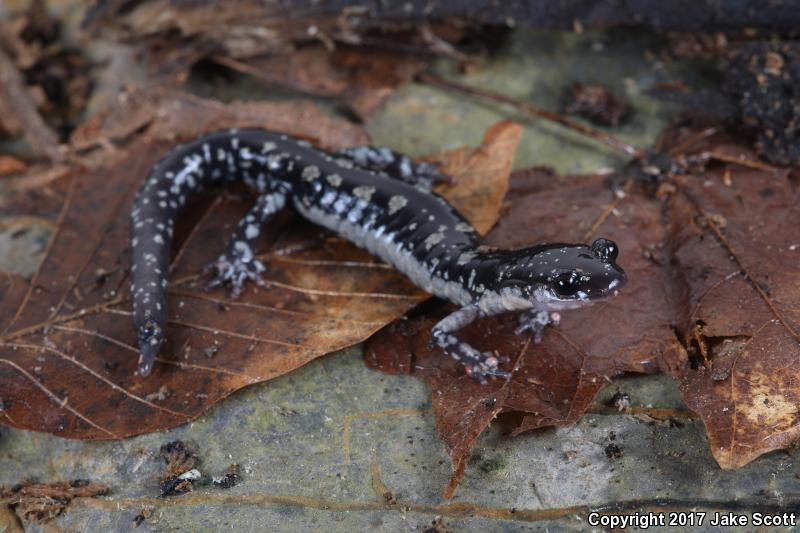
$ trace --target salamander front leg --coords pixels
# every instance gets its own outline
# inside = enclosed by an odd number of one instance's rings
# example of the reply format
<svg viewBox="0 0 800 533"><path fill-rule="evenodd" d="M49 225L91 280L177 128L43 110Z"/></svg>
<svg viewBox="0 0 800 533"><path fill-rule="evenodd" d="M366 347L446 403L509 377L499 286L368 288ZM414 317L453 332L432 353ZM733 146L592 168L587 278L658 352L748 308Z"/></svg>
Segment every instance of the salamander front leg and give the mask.
<svg viewBox="0 0 800 533"><path fill-rule="evenodd" d="M443 319L432 328L432 340L446 353L464 365L466 373L483 384L487 382L486 378L490 376L507 378L511 373L497 369L501 359L490 353L480 352L465 342L459 340L454 332L482 317L486 316L481 310L477 304L470 304L454 312Z"/></svg>
<svg viewBox="0 0 800 533"><path fill-rule="evenodd" d="M526 331L532 331L534 343L537 344L541 342L543 333L548 325L558 326L560 319L560 314L556 312L550 312L546 310L534 309L522 312L519 318L518 326L514 333L518 335Z"/></svg>
<svg viewBox="0 0 800 533"><path fill-rule="evenodd" d="M265 270L265 266L256 258L255 248L263 227L272 217L284 207L286 198L285 193L281 192L270 192L262 195L248 214L239 223L228 245L227 251L205 269L213 275L208 287L212 288L224 285L230 285L232 298L237 298L240 294L247 279L263 286L261 275Z"/></svg>
<svg viewBox="0 0 800 533"><path fill-rule="evenodd" d="M356 166L360 168L384 174L390 177L399 179L415 185L421 185L429 190L437 182L449 182L453 179L437 171L437 167L431 163L421 162L415 162L405 155L384 147L361 146L342 149L335 154L339 157L349 160Z"/></svg>

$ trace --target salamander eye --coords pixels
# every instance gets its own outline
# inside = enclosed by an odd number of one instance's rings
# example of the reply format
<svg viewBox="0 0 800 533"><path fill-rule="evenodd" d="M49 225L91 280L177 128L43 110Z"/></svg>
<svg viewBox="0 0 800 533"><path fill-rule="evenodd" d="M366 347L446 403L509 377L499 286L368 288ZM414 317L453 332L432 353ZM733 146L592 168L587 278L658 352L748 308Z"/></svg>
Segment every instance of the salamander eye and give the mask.
<svg viewBox="0 0 800 533"><path fill-rule="evenodd" d="M565 272L558 275L554 280L556 292L561 296L572 296L578 293L580 277L576 272Z"/></svg>
<svg viewBox="0 0 800 533"><path fill-rule="evenodd" d="M602 238L598 238L592 243L591 248L594 254L604 262L615 262L618 256L618 247L613 241Z"/></svg>

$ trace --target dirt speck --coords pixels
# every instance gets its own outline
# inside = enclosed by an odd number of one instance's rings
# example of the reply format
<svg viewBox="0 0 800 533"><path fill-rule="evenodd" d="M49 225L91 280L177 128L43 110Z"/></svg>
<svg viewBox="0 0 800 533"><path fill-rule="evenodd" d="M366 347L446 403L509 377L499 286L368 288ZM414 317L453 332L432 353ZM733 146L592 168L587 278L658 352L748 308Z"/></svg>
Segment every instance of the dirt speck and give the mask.
<svg viewBox="0 0 800 533"><path fill-rule="evenodd" d="M586 85L575 82L571 87L569 93L570 101L566 108L567 113L580 115L597 124L612 126L618 125L627 112L627 105L624 99L611 92L607 87L600 85Z"/></svg>
<svg viewBox="0 0 800 533"><path fill-rule="evenodd" d="M612 442L606 446L604 450L606 457L610 460L614 460L622 458L623 454L623 450L616 444Z"/></svg>

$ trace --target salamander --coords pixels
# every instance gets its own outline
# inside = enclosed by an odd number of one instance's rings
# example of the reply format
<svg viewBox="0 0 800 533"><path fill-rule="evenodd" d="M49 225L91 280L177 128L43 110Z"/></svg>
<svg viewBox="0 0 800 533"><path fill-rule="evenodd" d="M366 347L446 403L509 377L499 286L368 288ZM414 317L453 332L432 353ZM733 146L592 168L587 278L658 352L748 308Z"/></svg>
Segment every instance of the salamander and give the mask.
<svg viewBox="0 0 800 533"><path fill-rule="evenodd" d="M600 237L591 244L548 243L514 250L493 249L481 245L479 234L453 206L431 189L435 181L444 178L433 165L417 162L388 148L360 146L329 153L300 140L279 133L258 129L231 129L207 134L171 150L153 169L135 198L131 216L131 294L134 324L139 346L138 374L149 375L166 334L170 245L177 215L191 193L240 180L259 193L253 208L237 225L225 251L210 266L211 286L228 285L236 297L248 281L261 283L265 267L258 259L256 245L266 223L289 204L308 220L331 231L394 266L420 288L460 307L433 326L430 339L464 366L467 374L484 383L488 377L508 377L508 372L499 368L506 358L479 351L457 337L456 332L479 318L515 311L520 312L518 332L531 331L538 343L546 326L559 322L559 311L580 307L617 292L627 277L617 264L618 248L614 242Z"/></svg>

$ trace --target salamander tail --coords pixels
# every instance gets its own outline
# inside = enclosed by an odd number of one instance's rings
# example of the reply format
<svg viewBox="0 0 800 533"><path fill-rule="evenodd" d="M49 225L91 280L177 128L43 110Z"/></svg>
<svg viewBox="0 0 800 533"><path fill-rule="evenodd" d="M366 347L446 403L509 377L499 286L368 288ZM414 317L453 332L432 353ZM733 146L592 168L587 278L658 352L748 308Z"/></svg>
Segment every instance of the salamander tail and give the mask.
<svg viewBox="0 0 800 533"><path fill-rule="evenodd" d="M145 326L140 329L139 336L139 348L140 354L138 364L138 372L140 376L144 377L149 375L153 368L156 357L164 340L162 329L157 325L149 321Z"/></svg>

